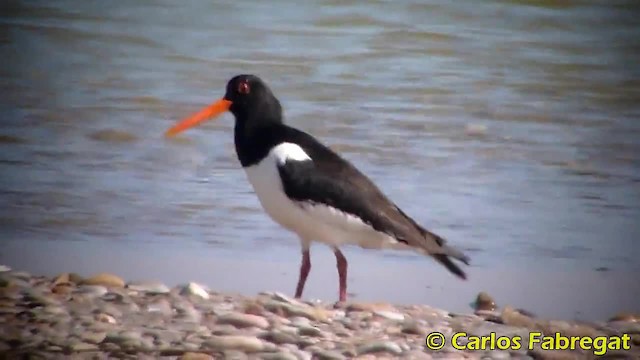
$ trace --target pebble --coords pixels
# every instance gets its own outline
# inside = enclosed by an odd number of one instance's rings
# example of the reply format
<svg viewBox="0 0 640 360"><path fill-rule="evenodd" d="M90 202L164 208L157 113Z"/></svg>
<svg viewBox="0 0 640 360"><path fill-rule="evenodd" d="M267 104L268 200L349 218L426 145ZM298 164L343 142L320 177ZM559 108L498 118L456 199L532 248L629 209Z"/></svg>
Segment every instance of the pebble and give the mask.
<svg viewBox="0 0 640 360"><path fill-rule="evenodd" d="M28 281L33 277L27 272L10 270L9 273L10 276L16 279L24 281Z"/></svg>
<svg viewBox="0 0 640 360"><path fill-rule="evenodd" d="M60 283L52 287L51 292L55 294L62 295L69 295L72 291L72 285L69 283Z"/></svg>
<svg viewBox="0 0 640 360"><path fill-rule="evenodd" d="M188 322L196 323L200 322L202 318L202 314L195 308L195 306L188 302L183 301L175 304L174 303L174 307L176 311L176 316Z"/></svg>
<svg viewBox="0 0 640 360"><path fill-rule="evenodd" d="M300 305L303 304L299 301L279 292L276 292L271 294L267 293L267 295L271 295L272 298L277 301L284 302L290 304Z"/></svg>
<svg viewBox="0 0 640 360"><path fill-rule="evenodd" d="M391 305L384 303L352 303L347 306L347 312L354 311L366 312L383 311L390 311L392 312L397 310Z"/></svg>
<svg viewBox="0 0 640 360"><path fill-rule="evenodd" d="M403 358L414 360L431 360L433 357L429 354L421 350L410 350L403 354Z"/></svg>
<svg viewBox="0 0 640 360"><path fill-rule="evenodd" d="M621 321L630 322L640 322L640 314L635 314L624 312L620 312L622 313L618 313L612 317L607 321L612 322Z"/></svg>
<svg viewBox="0 0 640 360"><path fill-rule="evenodd" d="M52 282L52 287L55 287L56 285L63 284L67 285L71 283L69 273L63 273L57 276L56 276Z"/></svg>
<svg viewBox="0 0 640 360"><path fill-rule="evenodd" d="M68 314L67 313L67 311L64 307L60 306L55 305L51 306L46 306L42 311L44 314L56 316L60 317L60 316Z"/></svg>
<svg viewBox="0 0 640 360"><path fill-rule="evenodd" d="M558 331L568 335L593 336L599 334L614 335L630 331L634 344L640 342L640 323L634 317L624 314L597 324L542 319L508 306L501 311L487 310L483 312L456 314L424 305L398 306L381 303L349 303L337 309L331 304L316 301L303 302L280 293L263 293L253 297L212 292L197 284L166 289L161 283L147 282L128 283L126 287L98 284L89 284L68 272L49 278L13 271L0 272L0 279L8 285L0 288L0 352L16 349L36 349L44 355L48 351L66 358L183 359L282 359L286 360L343 359L527 359L561 356L575 359L579 352L559 353L552 352L502 351L466 352L447 347L440 351L426 351L424 345L424 334L438 330L449 338L454 331L463 331L473 335L526 336L533 329L546 332ZM612 356L638 357L640 350L634 347L630 354L610 352Z"/></svg>
<svg viewBox="0 0 640 360"><path fill-rule="evenodd" d="M205 353L187 352L186 352L178 359L181 360L214 360L214 357L210 355Z"/></svg>
<svg viewBox="0 0 640 360"><path fill-rule="evenodd" d="M223 358L226 360L249 360L249 356L245 353L241 351L233 350L228 350L223 352Z"/></svg>
<svg viewBox="0 0 640 360"><path fill-rule="evenodd" d="M475 309L478 311L494 311L496 308L496 303L494 299L487 293L483 291L478 294L476 298L475 305Z"/></svg>
<svg viewBox="0 0 640 360"><path fill-rule="evenodd" d="M312 354L306 351L295 349L291 350L290 349L291 354L295 355L298 360L312 360Z"/></svg>
<svg viewBox="0 0 640 360"><path fill-rule="evenodd" d="M210 298L210 296L203 286L193 282L189 282L186 286L183 287L181 294L186 295L192 295L206 300Z"/></svg>
<svg viewBox="0 0 640 360"><path fill-rule="evenodd" d="M146 308L148 312L162 314L160 315L168 317L173 314L173 309L171 305L167 299L158 299L160 300L147 304Z"/></svg>
<svg viewBox="0 0 640 360"><path fill-rule="evenodd" d="M80 342L76 342L76 343L71 344L68 349L69 351L76 352L95 351L99 349L96 345L87 343Z"/></svg>
<svg viewBox="0 0 640 360"><path fill-rule="evenodd" d="M259 358L263 360L298 360L298 357L293 354L289 352L279 352L277 353L265 353L259 354Z"/></svg>
<svg viewBox="0 0 640 360"><path fill-rule="evenodd" d="M98 344L105 340L107 333L103 332L83 331L80 336L82 340L88 343L93 344Z"/></svg>
<svg viewBox="0 0 640 360"><path fill-rule="evenodd" d="M265 347L263 341L255 337L245 336L226 335L228 336L215 336L204 342L203 345L216 350L237 350L247 352L256 352L263 351Z"/></svg>
<svg viewBox="0 0 640 360"><path fill-rule="evenodd" d="M265 328L269 327L269 321L265 318L261 316L248 314L238 313L229 313L219 317L217 322L220 324L229 324L241 328L250 327Z"/></svg>
<svg viewBox="0 0 640 360"><path fill-rule="evenodd" d="M474 314L488 321L499 323L503 323L500 312L493 310L475 310Z"/></svg>
<svg viewBox="0 0 640 360"><path fill-rule="evenodd" d="M265 339L276 344L294 344L298 343L299 339L296 335L283 331L271 331L264 335Z"/></svg>
<svg viewBox="0 0 640 360"><path fill-rule="evenodd" d="M575 360L584 359L585 357L578 353L574 351L560 350L548 350L534 349L527 352L527 354L537 360Z"/></svg>
<svg viewBox="0 0 640 360"><path fill-rule="evenodd" d="M397 344L393 342L389 341L381 341L379 342L375 342L358 347L357 353L360 355L365 354L383 352L387 352L396 355L402 354L402 348Z"/></svg>
<svg viewBox="0 0 640 360"><path fill-rule="evenodd" d="M503 310L501 315L501 319L504 324L509 325L521 327L532 328L535 326L535 320L528 316L521 313L509 306L506 306Z"/></svg>
<svg viewBox="0 0 640 360"><path fill-rule="evenodd" d="M401 321L405 320L405 316L402 314L394 311L378 310L373 312L374 314L390 320Z"/></svg>
<svg viewBox="0 0 640 360"><path fill-rule="evenodd" d="M427 331L426 329L421 326L418 322L413 320L408 320L410 321L405 321L402 326L401 331L402 332L406 334L419 335L426 335Z"/></svg>
<svg viewBox="0 0 640 360"><path fill-rule="evenodd" d="M286 316L293 317L299 316L300 317L304 317L310 320L319 321L326 321L330 316L331 311L321 308L308 306L294 305L282 302L274 301L270 301L265 304L265 308L270 311L277 312L283 312Z"/></svg>
<svg viewBox="0 0 640 360"><path fill-rule="evenodd" d="M509 351L495 350L490 350L492 351L488 351L483 354L483 359L500 360L507 360L511 358Z"/></svg>
<svg viewBox="0 0 640 360"><path fill-rule="evenodd" d="M75 293L92 297L101 297L106 294L108 293L108 291L106 287L101 285L85 285L78 287L75 291Z"/></svg>
<svg viewBox="0 0 640 360"><path fill-rule="evenodd" d="M311 325L311 321L308 318L304 317L295 316L290 319L290 323L295 326L300 327L305 326L309 326Z"/></svg>
<svg viewBox="0 0 640 360"><path fill-rule="evenodd" d="M347 358L343 355L340 353L336 351L324 350L319 349L314 352L314 354L318 359L319 360L346 360Z"/></svg>
<svg viewBox="0 0 640 360"><path fill-rule="evenodd" d="M113 332L106 335L104 341L113 343L117 344L121 344L129 342L130 343L134 343L141 342L142 338L141 334L138 332L130 330L123 330L119 332Z"/></svg>
<svg viewBox="0 0 640 360"><path fill-rule="evenodd" d="M607 324L610 329L615 333L623 333L636 334L640 334L640 323L636 322L620 321L614 321L616 322L611 322Z"/></svg>
<svg viewBox="0 0 640 360"><path fill-rule="evenodd" d="M126 284L126 288L130 290L141 292L149 294L168 294L171 290L165 284L158 282L136 282L132 283Z"/></svg>
<svg viewBox="0 0 640 360"><path fill-rule="evenodd" d="M47 305L57 305L59 302L55 299L46 295L40 291L35 289L26 289L23 296L24 300L28 302L32 305L46 306Z"/></svg>
<svg viewBox="0 0 640 360"><path fill-rule="evenodd" d="M312 326L301 326L303 327L299 327L298 331L299 335L303 336L322 337L320 338L327 337L327 335L325 335L323 331L316 327Z"/></svg>
<svg viewBox="0 0 640 360"><path fill-rule="evenodd" d="M101 285L107 287L112 287L121 288L125 286L124 280L117 276L112 274L106 273L100 273L85 279L81 281L80 285Z"/></svg>
<svg viewBox="0 0 640 360"><path fill-rule="evenodd" d="M112 324L116 324L117 322L117 320L112 316L108 314L103 313L99 313L95 315L95 317L96 321L104 323Z"/></svg>
<svg viewBox="0 0 640 360"><path fill-rule="evenodd" d="M123 316L123 312L116 306L110 303L107 303L102 306L99 307L99 309L94 310L94 313L103 313L109 315L113 317L119 318Z"/></svg>

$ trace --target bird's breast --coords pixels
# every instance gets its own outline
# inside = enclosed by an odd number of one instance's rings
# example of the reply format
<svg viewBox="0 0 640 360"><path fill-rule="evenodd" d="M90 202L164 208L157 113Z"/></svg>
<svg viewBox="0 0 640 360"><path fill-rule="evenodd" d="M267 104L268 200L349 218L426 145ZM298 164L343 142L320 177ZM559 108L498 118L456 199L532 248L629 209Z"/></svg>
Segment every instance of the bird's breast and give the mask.
<svg viewBox="0 0 640 360"><path fill-rule="evenodd" d="M270 151L269 155L256 164L244 168L248 179L252 186L262 206L268 215L276 222L285 227L298 233L306 231L304 227L310 227L304 211L292 200L285 193L278 169L277 165L286 161L301 161L293 159L303 159L307 155L297 145L287 144L281 144Z"/></svg>

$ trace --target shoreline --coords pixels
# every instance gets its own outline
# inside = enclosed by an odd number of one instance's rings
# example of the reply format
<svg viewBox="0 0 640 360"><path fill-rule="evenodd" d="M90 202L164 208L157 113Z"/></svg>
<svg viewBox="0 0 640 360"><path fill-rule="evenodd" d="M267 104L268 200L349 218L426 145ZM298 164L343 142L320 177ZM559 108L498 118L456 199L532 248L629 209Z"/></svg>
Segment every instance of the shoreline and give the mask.
<svg viewBox="0 0 640 360"><path fill-rule="evenodd" d="M631 314L622 314L606 321L584 322L539 318L508 306L496 311L492 300L483 295L479 302L480 310L454 313L426 305L400 305L388 303L369 303L352 300L338 306L328 302L297 300L280 292L264 292L251 296L216 291L194 282L186 283L171 288L160 282L126 281L115 274L101 273L86 278L72 273L64 273L53 276L33 275L3 266L0 270L0 319L3 324L0 334L0 352L14 356L29 354L46 358L96 358L237 359L367 359L384 358L428 359L475 358L489 357L496 359L565 359L593 357L593 350L544 350L528 342L533 331L546 335L558 332L564 336L596 337L603 336L609 339L629 335L630 350L606 350L607 356L640 357L640 316ZM521 338L520 348L473 350L462 349L471 345L474 336L489 337ZM446 345L441 350L429 350L425 344L425 337L432 332L443 333ZM463 331L467 336L457 340L459 349L451 345L452 335Z"/></svg>
<svg viewBox="0 0 640 360"><path fill-rule="evenodd" d="M480 291L492 294L499 306L510 304L542 317L571 320L598 321L608 319L620 312L640 313L640 283L637 279L637 268L614 267L606 271L597 271L592 267L571 267L566 261L545 259L544 263L536 264L500 260L486 257L472 263L468 270L468 280L462 281L451 276L435 262L419 256L398 257L393 252L373 254L353 247L345 250L350 266L348 279L350 298L356 301L380 301L406 305L423 303L461 313L473 311L470 305ZM204 244L173 244L137 242L98 242L34 241L10 238L4 240L0 263L36 274L54 274L73 271L86 277L97 272L112 272L129 281L160 281L172 287L191 281L205 284L219 291L251 295L267 290L290 294L294 290L299 264L299 249L294 246L269 246L257 253L244 249L226 249ZM303 297L310 299L334 300L337 295L337 276L334 256L328 248L319 246L312 249L312 268Z"/></svg>

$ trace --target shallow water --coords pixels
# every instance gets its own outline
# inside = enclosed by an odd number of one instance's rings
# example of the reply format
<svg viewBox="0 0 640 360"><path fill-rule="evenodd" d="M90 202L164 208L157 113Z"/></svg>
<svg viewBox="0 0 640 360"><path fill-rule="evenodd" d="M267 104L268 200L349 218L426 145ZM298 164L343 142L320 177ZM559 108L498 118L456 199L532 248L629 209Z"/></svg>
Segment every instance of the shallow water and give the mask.
<svg viewBox="0 0 640 360"><path fill-rule="evenodd" d="M640 9L635 2L541 1L426 2L406 1L342 2L327 0L303 3L288 1L275 6L255 1L196 2L142 1L131 3L13 1L4 5L0 18L0 50L4 66L0 67L0 235L4 244L0 262L29 271L115 271L132 278L152 277L175 283L196 278L214 287L249 293L274 288L292 292L299 260L297 239L271 222L263 213L235 157L230 114L170 141L161 136L170 125L222 95L227 80L236 73L252 72L267 80L283 104L288 122L307 131L335 148L373 179L393 200L415 219L470 254L469 282L460 282L430 261L412 254L345 249L351 261L350 287L359 299L430 303L455 311L468 311L468 304L479 290L490 290L501 304L508 302L545 315L602 319L619 310L640 311L640 282L632 275L639 268L640 168L640 45ZM307 294L332 300L337 292L337 278L330 253L317 245Z"/></svg>

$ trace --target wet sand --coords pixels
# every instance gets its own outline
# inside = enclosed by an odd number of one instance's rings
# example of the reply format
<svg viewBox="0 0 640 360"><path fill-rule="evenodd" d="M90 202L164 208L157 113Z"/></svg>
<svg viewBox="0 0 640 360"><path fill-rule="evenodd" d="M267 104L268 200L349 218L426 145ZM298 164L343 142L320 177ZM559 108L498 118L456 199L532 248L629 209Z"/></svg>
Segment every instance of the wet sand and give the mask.
<svg viewBox="0 0 640 360"><path fill-rule="evenodd" d="M594 321L605 320L621 312L640 313L640 284L636 273L616 270L598 271L593 268L569 268L546 261L544 267L523 263L479 264L468 267L468 281L460 281L431 260L416 256L407 256L402 253L384 252L390 256L375 256L369 252L354 248L344 248L349 261L348 290L357 301L379 301L397 304L425 304L455 312L472 312L470 305L480 291L486 291L494 297L499 306L509 305L527 310L539 316L569 320L573 319ZM292 295L298 274L299 254L297 247L266 246L262 255L186 244L170 246L163 244L124 242L103 243L77 242L73 243L9 240L2 245L4 249L0 254L0 263L36 274L52 274L64 272L74 272L86 276L99 272L113 272L116 268L118 275L127 279L144 281L157 280L172 286L182 283L186 280L199 282L219 291L237 293L251 296L263 291L277 291ZM312 268L304 295L306 299L336 300L338 287L334 256L324 246L313 246L312 251ZM5 254L13 254L8 259Z"/></svg>

